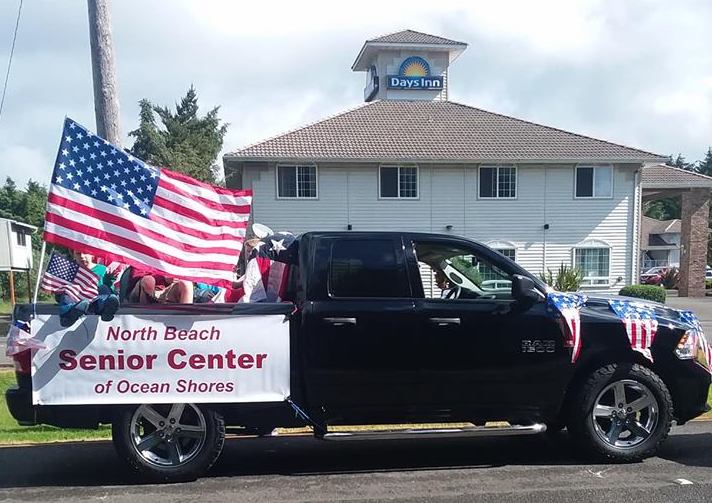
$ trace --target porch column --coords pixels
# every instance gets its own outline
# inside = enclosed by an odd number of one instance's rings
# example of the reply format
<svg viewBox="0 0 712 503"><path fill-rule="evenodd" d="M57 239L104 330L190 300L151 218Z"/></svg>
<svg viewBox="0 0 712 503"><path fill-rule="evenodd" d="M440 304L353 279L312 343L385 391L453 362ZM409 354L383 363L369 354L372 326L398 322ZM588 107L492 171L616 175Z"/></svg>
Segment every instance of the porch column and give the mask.
<svg viewBox="0 0 712 503"><path fill-rule="evenodd" d="M681 222L681 246L679 296L701 297L705 296L705 275L707 251L710 190L706 188L696 188L682 193Z"/></svg>

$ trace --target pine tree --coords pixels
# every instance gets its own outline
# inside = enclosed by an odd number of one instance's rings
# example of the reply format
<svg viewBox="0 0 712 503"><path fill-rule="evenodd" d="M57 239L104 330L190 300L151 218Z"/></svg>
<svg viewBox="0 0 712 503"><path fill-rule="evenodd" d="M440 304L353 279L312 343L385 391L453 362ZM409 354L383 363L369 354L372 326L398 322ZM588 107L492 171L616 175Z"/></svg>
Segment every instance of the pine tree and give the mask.
<svg viewBox="0 0 712 503"><path fill-rule="evenodd" d="M668 158L667 164L678 168L690 171L695 171L695 163L688 163L685 157L680 153L674 158L671 154Z"/></svg>
<svg viewBox="0 0 712 503"><path fill-rule="evenodd" d="M222 148L223 141L228 125L222 124L218 116L219 107L215 107L202 117L198 116L198 97L193 85L177 105L174 113L170 108L156 106L146 99L140 101L140 123L138 128L128 134L136 139L130 153L150 164L181 172L199 180L214 183L219 179L219 167L215 162L218 154ZM157 124L156 116L160 120L162 127Z"/></svg>
<svg viewBox="0 0 712 503"><path fill-rule="evenodd" d="M712 147L708 147L707 152L703 160L698 162L696 171L704 175L712 176Z"/></svg>

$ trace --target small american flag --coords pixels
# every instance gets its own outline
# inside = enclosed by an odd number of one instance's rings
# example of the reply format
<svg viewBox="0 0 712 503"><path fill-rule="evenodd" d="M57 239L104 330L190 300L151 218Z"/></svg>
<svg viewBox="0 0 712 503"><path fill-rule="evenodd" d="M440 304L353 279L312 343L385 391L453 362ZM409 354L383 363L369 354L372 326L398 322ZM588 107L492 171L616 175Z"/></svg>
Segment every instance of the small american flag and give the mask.
<svg viewBox="0 0 712 503"><path fill-rule="evenodd" d="M41 280L41 288L51 293L59 294L66 293L73 301L78 302L84 299L92 299L98 295L98 276L78 263L59 254L53 253L49 261L48 266Z"/></svg>
<svg viewBox="0 0 712 503"><path fill-rule="evenodd" d="M680 311L680 317L683 322L691 326L692 336L698 340L692 341L696 344L700 344L704 353L708 370L712 373L712 349L705 337L704 332L697 316L691 311Z"/></svg>
<svg viewBox="0 0 712 503"><path fill-rule="evenodd" d="M658 326L658 322L652 308L640 302L617 299L610 299L609 306L625 325L626 330L632 349L641 353L649 360L653 360L650 349L654 341Z"/></svg>
<svg viewBox="0 0 712 503"><path fill-rule="evenodd" d="M547 307L550 313L558 313L564 320L568 331L565 346L572 348L572 355L571 359L572 363L576 361L580 353L581 345L580 308L587 302L587 297L582 294L554 292L550 292L547 296Z"/></svg>
<svg viewBox="0 0 712 503"><path fill-rule="evenodd" d="M158 272L167 276L221 286L230 286L234 269L242 247L252 200L252 191L224 189L200 182L179 173L151 166L139 160L67 118L65 124L49 192L44 238L48 242L92 254L109 262L114 261Z"/></svg>

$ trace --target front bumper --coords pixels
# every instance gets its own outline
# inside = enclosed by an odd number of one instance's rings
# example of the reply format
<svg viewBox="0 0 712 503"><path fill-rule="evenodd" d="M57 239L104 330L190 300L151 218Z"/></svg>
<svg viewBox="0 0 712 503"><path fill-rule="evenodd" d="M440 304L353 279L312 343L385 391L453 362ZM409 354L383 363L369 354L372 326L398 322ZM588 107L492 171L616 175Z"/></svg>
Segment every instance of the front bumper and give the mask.
<svg viewBox="0 0 712 503"><path fill-rule="evenodd" d="M708 370L691 361L683 361L678 367L678 371L662 376L672 395L674 407L674 416L678 424L682 424L712 409L707 403L708 393L712 378ZM684 371L679 370L684 367Z"/></svg>

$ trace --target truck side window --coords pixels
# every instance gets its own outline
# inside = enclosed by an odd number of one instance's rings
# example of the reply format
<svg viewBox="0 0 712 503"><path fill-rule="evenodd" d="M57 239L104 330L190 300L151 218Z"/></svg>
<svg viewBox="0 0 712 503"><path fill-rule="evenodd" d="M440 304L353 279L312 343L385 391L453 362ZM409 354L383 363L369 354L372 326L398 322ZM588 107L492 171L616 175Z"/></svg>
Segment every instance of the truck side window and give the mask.
<svg viewBox="0 0 712 503"><path fill-rule="evenodd" d="M510 274L502 270L488 260L475 254L469 250L441 243L415 242L415 249L418 262L419 273L425 298L456 299L511 299L512 278Z"/></svg>
<svg viewBox="0 0 712 503"><path fill-rule="evenodd" d="M406 298L411 296L404 263L397 258L396 249L392 240L369 240L347 239L333 243L331 253L331 264L329 276L329 294L335 297Z"/></svg>

